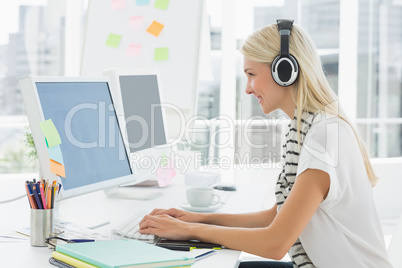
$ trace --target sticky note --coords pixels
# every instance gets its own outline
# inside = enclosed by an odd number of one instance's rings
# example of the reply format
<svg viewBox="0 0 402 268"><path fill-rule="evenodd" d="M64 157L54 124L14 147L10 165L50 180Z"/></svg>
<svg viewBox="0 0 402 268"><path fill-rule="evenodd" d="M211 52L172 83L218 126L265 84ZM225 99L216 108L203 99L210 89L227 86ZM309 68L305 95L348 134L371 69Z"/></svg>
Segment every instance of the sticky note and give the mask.
<svg viewBox="0 0 402 268"><path fill-rule="evenodd" d="M163 30L164 26L164 25L156 21L153 21L149 27L148 26L147 32L148 32L153 35L157 37L158 37L162 30Z"/></svg>
<svg viewBox="0 0 402 268"><path fill-rule="evenodd" d="M125 0L112 0L112 1L111 5L112 9L119 9L124 8L125 4Z"/></svg>
<svg viewBox="0 0 402 268"><path fill-rule="evenodd" d="M47 144L48 148L51 148L60 144L61 144L61 139L57 130L51 119L47 119L49 120L43 121L40 123L40 127L46 139Z"/></svg>
<svg viewBox="0 0 402 268"><path fill-rule="evenodd" d="M136 0L136 4L137 6L148 5L150 2L150 0Z"/></svg>
<svg viewBox="0 0 402 268"><path fill-rule="evenodd" d="M49 154L49 158L54 161L64 165L64 163L61 150L60 145L58 145L48 149Z"/></svg>
<svg viewBox="0 0 402 268"><path fill-rule="evenodd" d="M129 26L132 27L138 27L142 25L143 23L143 18L144 20L143 16L132 16L130 17Z"/></svg>
<svg viewBox="0 0 402 268"><path fill-rule="evenodd" d="M122 38L122 36L120 35L115 34L111 33L110 33L106 41L106 46L113 47L113 48L117 48L119 45Z"/></svg>
<svg viewBox="0 0 402 268"><path fill-rule="evenodd" d="M131 43L128 46L127 51L126 49L126 54L130 56L136 56L140 55L142 47L142 45L141 44Z"/></svg>
<svg viewBox="0 0 402 268"><path fill-rule="evenodd" d="M59 163L55 161L50 159L50 166L51 172L55 173L57 175L65 178L65 167L64 165Z"/></svg>
<svg viewBox="0 0 402 268"><path fill-rule="evenodd" d="M154 7L162 10L166 10L169 4L170 0L156 0L155 3Z"/></svg>
<svg viewBox="0 0 402 268"><path fill-rule="evenodd" d="M155 48L154 55L154 61L163 61L168 60L169 52L169 48L167 47L163 47L161 48Z"/></svg>
<svg viewBox="0 0 402 268"><path fill-rule="evenodd" d="M161 160L167 163L164 164L166 165L162 165L157 169L156 174L157 179L159 187L164 187L172 184L173 183L173 179L176 175L176 171L173 166L172 161L171 163L170 159L165 156L165 159Z"/></svg>

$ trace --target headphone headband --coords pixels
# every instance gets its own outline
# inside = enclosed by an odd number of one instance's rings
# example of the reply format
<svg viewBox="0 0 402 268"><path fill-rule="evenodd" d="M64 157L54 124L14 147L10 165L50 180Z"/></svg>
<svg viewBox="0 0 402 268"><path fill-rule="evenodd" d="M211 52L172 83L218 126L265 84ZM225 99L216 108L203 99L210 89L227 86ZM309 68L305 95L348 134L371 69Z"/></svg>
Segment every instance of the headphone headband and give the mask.
<svg viewBox="0 0 402 268"><path fill-rule="evenodd" d="M279 19L277 20L278 30L281 37L281 42L280 53L281 57L288 56L289 56L289 38L290 34L293 24L294 21L292 20Z"/></svg>

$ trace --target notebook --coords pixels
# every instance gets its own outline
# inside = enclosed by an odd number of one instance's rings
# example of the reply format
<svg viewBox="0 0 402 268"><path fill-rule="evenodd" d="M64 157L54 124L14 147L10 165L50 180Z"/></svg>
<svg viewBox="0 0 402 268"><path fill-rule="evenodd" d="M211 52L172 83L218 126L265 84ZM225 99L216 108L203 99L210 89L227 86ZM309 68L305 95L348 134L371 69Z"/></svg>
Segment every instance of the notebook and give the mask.
<svg viewBox="0 0 402 268"><path fill-rule="evenodd" d="M187 266L194 263L194 258L190 258L179 252L175 252L167 249L158 247L141 241L124 239L125 240L118 240L100 241L88 243L77 243L58 245L56 247L56 251L77 259L89 264L103 268L118 268L122 267L127 268L143 268L166 267L174 267Z"/></svg>
<svg viewBox="0 0 402 268"><path fill-rule="evenodd" d="M96 268L96 266L89 264L77 259L59 252L55 251L53 251L51 256L52 256L53 259L56 259L56 261L52 260L49 260L49 262L56 266L61 262L66 266L57 266L60 267L68 267L73 266L71 267L90 268Z"/></svg>

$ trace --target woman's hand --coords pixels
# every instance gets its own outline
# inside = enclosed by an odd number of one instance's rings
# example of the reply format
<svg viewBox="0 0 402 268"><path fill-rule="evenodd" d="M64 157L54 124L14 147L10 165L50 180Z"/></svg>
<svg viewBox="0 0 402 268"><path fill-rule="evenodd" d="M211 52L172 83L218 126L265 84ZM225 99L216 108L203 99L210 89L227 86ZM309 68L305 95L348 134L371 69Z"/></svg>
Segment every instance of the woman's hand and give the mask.
<svg viewBox="0 0 402 268"><path fill-rule="evenodd" d="M175 240L187 240L191 239L191 226L194 223L188 223L184 222L166 214L162 215L146 215L143 219L139 225L140 229L140 233L145 234L153 234L163 238Z"/></svg>
<svg viewBox="0 0 402 268"><path fill-rule="evenodd" d="M197 223L201 222L201 214L187 211L185 211L173 208L169 208L171 209L154 209L149 215L153 216L168 215L174 218L184 222L188 222ZM145 218L141 220L140 225L144 222Z"/></svg>

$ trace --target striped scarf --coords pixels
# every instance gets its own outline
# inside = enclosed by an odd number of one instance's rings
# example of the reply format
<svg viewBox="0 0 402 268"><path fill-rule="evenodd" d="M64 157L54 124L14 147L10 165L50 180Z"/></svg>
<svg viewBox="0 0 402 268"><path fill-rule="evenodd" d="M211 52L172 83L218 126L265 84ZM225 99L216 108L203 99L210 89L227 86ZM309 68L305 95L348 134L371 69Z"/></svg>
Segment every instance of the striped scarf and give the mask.
<svg viewBox="0 0 402 268"><path fill-rule="evenodd" d="M283 169L278 178L275 193L276 197L277 211L280 210L291 190L295 182L297 171L301 147L303 144L304 139L315 117L315 114L303 111L301 120L300 139L301 145L299 147L297 131L297 118L295 116L288 126L289 130L285 137L285 142L283 146L284 153L283 157L285 161ZM308 268L315 267L307 255L299 239L299 237L289 251L289 254L292 260L294 267L301 267Z"/></svg>

